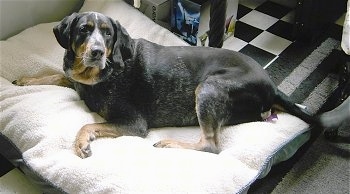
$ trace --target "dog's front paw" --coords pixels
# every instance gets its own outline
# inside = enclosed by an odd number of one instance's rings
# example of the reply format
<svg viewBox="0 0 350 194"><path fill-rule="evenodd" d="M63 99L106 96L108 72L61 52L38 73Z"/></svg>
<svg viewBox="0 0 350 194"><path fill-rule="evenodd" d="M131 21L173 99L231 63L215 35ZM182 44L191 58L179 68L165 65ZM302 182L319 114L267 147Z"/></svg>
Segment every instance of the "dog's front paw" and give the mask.
<svg viewBox="0 0 350 194"><path fill-rule="evenodd" d="M78 143L76 143L75 150L76 154L81 158L83 158L83 159L91 156L92 154L91 148L90 147L90 143L82 142Z"/></svg>
<svg viewBox="0 0 350 194"><path fill-rule="evenodd" d="M92 142L95 138L95 136L91 130L87 127L89 125L86 125L80 130L76 138L75 143L75 152L79 157L84 158L90 157L92 154L92 152L90 146L91 140Z"/></svg>
<svg viewBox="0 0 350 194"><path fill-rule="evenodd" d="M36 78L24 77L17 80L14 80L12 83L12 84L20 86L22 86L35 85L35 81L37 80Z"/></svg>

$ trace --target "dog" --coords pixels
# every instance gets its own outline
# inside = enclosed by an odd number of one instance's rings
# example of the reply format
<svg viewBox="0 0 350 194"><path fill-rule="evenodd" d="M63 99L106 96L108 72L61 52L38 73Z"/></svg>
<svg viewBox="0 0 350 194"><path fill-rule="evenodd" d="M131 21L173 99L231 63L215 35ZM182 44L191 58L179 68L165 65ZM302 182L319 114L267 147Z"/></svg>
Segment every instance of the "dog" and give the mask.
<svg viewBox="0 0 350 194"><path fill-rule="evenodd" d="M23 78L14 82L18 85L50 84L71 87L77 91L90 110L96 112L104 118L107 122L88 124L82 127L76 136L75 145L75 151L78 156L85 158L91 156L90 142L99 137L116 137L127 135L146 137L150 128L170 126L174 127L199 125L201 130L200 140L196 143L189 143L172 140L163 140L154 144L157 148L183 148L214 153L218 153L217 136L222 126L231 125L254 121L261 121L269 117L273 108L283 109L309 123L314 122L314 117L306 113L293 103L288 100L276 87L265 70L253 59L241 53L223 49L203 47L179 46L162 46L143 39L132 39L120 23L102 14L94 12L74 13L64 18L53 30L58 42L65 50L63 69L66 73L35 78Z"/></svg>

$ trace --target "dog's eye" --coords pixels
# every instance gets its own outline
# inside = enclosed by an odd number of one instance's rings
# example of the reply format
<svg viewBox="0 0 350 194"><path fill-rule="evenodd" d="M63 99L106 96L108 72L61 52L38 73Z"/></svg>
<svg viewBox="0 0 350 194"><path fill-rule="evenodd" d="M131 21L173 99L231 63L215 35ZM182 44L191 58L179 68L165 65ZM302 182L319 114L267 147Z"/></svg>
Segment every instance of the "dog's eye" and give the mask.
<svg viewBox="0 0 350 194"><path fill-rule="evenodd" d="M106 30L105 33L106 36L111 36L111 32L108 30Z"/></svg>
<svg viewBox="0 0 350 194"><path fill-rule="evenodd" d="M80 32L83 33L87 33L88 31L87 27L85 26L81 26L79 29Z"/></svg>

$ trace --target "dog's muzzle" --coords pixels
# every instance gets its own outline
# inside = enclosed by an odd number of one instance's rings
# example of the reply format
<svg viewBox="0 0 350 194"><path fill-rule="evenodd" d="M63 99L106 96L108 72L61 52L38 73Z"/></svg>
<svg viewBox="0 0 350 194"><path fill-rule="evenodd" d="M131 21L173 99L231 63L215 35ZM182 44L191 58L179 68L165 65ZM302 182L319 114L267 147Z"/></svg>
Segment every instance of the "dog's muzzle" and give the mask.
<svg viewBox="0 0 350 194"><path fill-rule="evenodd" d="M85 65L88 67L99 67L99 69L103 69L105 68L106 58L106 50L104 40L102 36L99 32L98 30L95 30L91 36L91 37L87 45L87 51L85 56Z"/></svg>
<svg viewBox="0 0 350 194"><path fill-rule="evenodd" d="M104 49L105 51L104 47L98 46L93 46L91 49L90 56L91 54L91 59L94 60L101 60L105 53Z"/></svg>

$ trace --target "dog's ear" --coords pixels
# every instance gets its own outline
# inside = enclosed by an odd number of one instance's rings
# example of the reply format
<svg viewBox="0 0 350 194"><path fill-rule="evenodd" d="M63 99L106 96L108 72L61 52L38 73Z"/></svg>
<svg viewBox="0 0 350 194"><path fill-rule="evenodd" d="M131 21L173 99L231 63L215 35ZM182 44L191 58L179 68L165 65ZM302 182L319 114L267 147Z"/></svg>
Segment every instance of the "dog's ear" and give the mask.
<svg viewBox="0 0 350 194"><path fill-rule="evenodd" d="M64 48L68 50L69 50L70 45L70 34L72 23L76 20L77 16L77 13L74 13L69 16L67 16L57 25L53 28L53 31L56 38L59 44Z"/></svg>
<svg viewBox="0 0 350 194"><path fill-rule="evenodd" d="M129 35L124 27L121 26L119 22L114 20L110 18L111 21L114 29L114 45L112 54L113 54L112 58L114 62L118 64L119 65L122 70L125 66L124 62L129 59L132 58L134 50L134 44L133 40Z"/></svg>

